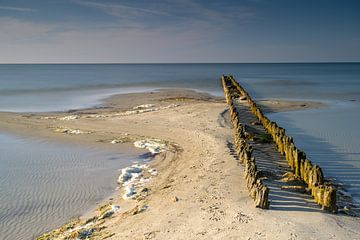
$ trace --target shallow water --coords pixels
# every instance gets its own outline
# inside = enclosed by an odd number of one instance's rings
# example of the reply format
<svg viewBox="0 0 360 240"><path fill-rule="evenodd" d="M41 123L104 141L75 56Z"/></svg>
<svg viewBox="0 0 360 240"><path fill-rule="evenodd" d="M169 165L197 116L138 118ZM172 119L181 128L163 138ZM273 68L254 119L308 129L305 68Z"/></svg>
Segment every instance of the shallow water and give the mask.
<svg viewBox="0 0 360 240"><path fill-rule="evenodd" d="M233 74L255 98L285 98L335 100L347 101L352 100L360 101L360 64L355 63L341 64L312 64L307 64L54 64L36 64L0 65L0 111L12 111L16 112L65 110L92 106L99 103L101 98L116 93L152 90L154 88L175 87L192 88L222 96L222 91L219 79L222 74Z"/></svg>
<svg viewBox="0 0 360 240"><path fill-rule="evenodd" d="M55 228L68 221L71 217L78 216L88 210L105 197L111 195L116 188L117 170L130 164L139 157L133 156L92 148L87 148L68 145L0 133L0 233L0 239L4 240L23 239L31 239L43 232Z"/></svg>
<svg viewBox="0 0 360 240"><path fill-rule="evenodd" d="M322 168L326 177L334 179L344 184L345 189L349 191L356 201L360 202L360 141L358 140L360 135L360 127L358 127L360 106L354 102L342 103L334 102L329 108L301 111L285 112L269 114L270 119L277 122L280 126L285 127L287 134L294 137L296 145L307 153L307 155L314 163L319 164Z"/></svg>
<svg viewBox="0 0 360 240"><path fill-rule="evenodd" d="M0 65L0 111L39 111L66 110L70 108L87 107L96 103L105 96L117 92L129 92L146 90L165 87L177 87L192 88L213 93L217 95L222 95L219 79L222 74L232 74L243 84L254 97L297 98L305 98L349 100L351 99L360 100L359 78L360 74L360 64L347 64L56 64L38 64Z"/></svg>

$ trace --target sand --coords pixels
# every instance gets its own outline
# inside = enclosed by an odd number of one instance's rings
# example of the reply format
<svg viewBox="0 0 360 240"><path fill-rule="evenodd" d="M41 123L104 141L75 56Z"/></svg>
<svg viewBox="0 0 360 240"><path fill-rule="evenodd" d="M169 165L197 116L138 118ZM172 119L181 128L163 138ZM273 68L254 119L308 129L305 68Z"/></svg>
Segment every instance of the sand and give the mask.
<svg viewBox="0 0 360 240"><path fill-rule="evenodd" d="M315 239L360 239L360 218L330 214L322 211L304 194L301 202L291 197L283 200L284 207L272 207L268 210L256 209L245 185L243 168L238 162L231 149L232 134L227 121L226 103L220 98L213 98L207 95L185 90L168 90L148 93L127 94L114 96L106 100L103 107L62 113L24 114L0 113L0 129L28 135L87 145L92 144L100 145L104 148L121 148L132 149L135 141L147 139L159 139L166 145L166 149L155 155L154 160L146 166L143 176L147 181L137 190L142 192L134 199L123 199L125 186L119 185L119 190L102 213L91 212L82 217L83 221L97 214L104 214L116 208L109 216L99 218L81 231L92 229L92 239ZM270 100L261 102L267 111L297 110L323 106L319 103L305 102L294 102ZM147 107L136 107L146 103ZM56 236L61 239L64 233ZM75 228L82 224L76 223ZM66 230L65 235L70 233Z"/></svg>

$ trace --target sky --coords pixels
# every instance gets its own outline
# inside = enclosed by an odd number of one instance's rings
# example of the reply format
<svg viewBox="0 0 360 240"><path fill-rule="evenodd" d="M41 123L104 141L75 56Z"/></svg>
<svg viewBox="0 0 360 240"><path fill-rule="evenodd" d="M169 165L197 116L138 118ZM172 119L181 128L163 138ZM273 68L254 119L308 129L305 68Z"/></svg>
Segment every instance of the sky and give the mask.
<svg viewBox="0 0 360 240"><path fill-rule="evenodd" d="M0 0L0 63L160 63L199 62L327 62L360 61L360 1L354 0L145 0Z"/></svg>

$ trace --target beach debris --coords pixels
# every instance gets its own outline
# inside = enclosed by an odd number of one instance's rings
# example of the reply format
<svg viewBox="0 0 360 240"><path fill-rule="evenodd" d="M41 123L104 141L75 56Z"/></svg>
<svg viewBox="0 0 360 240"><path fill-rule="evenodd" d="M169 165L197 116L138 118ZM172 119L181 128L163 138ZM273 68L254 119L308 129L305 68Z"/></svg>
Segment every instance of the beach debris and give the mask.
<svg viewBox="0 0 360 240"><path fill-rule="evenodd" d="M167 106L163 107L160 107L156 108L155 105L151 104L142 104L144 105L140 105L133 108L133 110L128 110L123 112L117 113L111 116L127 116L135 114L150 112L173 108L180 106L179 104L171 104Z"/></svg>
<svg viewBox="0 0 360 240"><path fill-rule="evenodd" d="M104 118L113 117L124 116L128 116L136 114L151 112L160 110L164 109L168 109L180 106L179 104L171 104L167 106L163 107L155 107L155 105L151 104L145 104L137 106L136 106L131 109L133 110L128 110L111 114L90 114L82 117L87 118ZM56 117L53 118L56 119ZM73 119L68 119L71 120Z"/></svg>
<svg viewBox="0 0 360 240"><path fill-rule="evenodd" d="M40 117L40 119L47 120L56 119L56 117L54 116L46 116L44 117Z"/></svg>
<svg viewBox="0 0 360 240"><path fill-rule="evenodd" d="M123 214L127 215L136 215L143 212L147 209L148 209L148 206L144 204L145 205L138 205L128 211Z"/></svg>
<svg viewBox="0 0 360 240"><path fill-rule="evenodd" d="M149 189L147 187L143 187L140 191L141 193L145 193L149 192Z"/></svg>
<svg viewBox="0 0 360 240"><path fill-rule="evenodd" d="M144 239L151 239L156 237L154 236L156 236L154 231L150 232L144 234Z"/></svg>
<svg viewBox="0 0 360 240"><path fill-rule="evenodd" d="M78 239L86 239L90 238L92 234L93 234L95 230L94 228L89 228L91 229L85 229L81 231L78 232L77 240Z"/></svg>
<svg viewBox="0 0 360 240"><path fill-rule="evenodd" d="M47 232L36 238L36 240L42 240L55 239L55 238L60 236L61 235L65 235L65 233L71 233L77 229L76 226L80 223L80 219L78 218L74 218L69 222L58 228L49 232ZM76 239L76 236L75 237Z"/></svg>
<svg viewBox="0 0 360 240"><path fill-rule="evenodd" d="M148 172L153 176L157 176L158 172L157 173L157 169L153 168L151 169L149 169Z"/></svg>
<svg viewBox="0 0 360 240"><path fill-rule="evenodd" d="M108 115L98 114L91 114L84 117L87 118L103 118L108 117Z"/></svg>
<svg viewBox="0 0 360 240"><path fill-rule="evenodd" d="M127 116L135 114L150 112L156 111L158 109L152 108L148 108L146 109L142 109L130 110L123 112L115 114L113 115L115 116Z"/></svg>
<svg viewBox="0 0 360 240"><path fill-rule="evenodd" d="M99 214L84 221L81 221L79 218L75 219L59 228L52 231L44 234L38 237L37 240L62 239L78 239L76 240L85 239L91 239L96 236L100 234L100 231L105 228L100 225L105 221L104 219L112 216L116 212L120 211L120 206L116 205L104 204L106 205L101 206L96 210L100 212Z"/></svg>
<svg viewBox="0 0 360 240"><path fill-rule="evenodd" d="M179 200L180 199L176 196L173 197L173 202L178 202Z"/></svg>
<svg viewBox="0 0 360 240"><path fill-rule="evenodd" d="M59 118L59 120L66 121L78 119L80 116L76 115L68 115L70 116L66 116Z"/></svg>
<svg viewBox="0 0 360 240"><path fill-rule="evenodd" d="M55 132L57 132L73 135L85 134L89 134L93 132L88 131L84 131L77 129L72 129L64 127L59 127L55 129Z"/></svg>
<svg viewBox="0 0 360 240"><path fill-rule="evenodd" d="M128 142L132 141L131 137L129 137L129 134L123 134L124 136L117 137L111 140L109 140L111 144L115 144Z"/></svg>
<svg viewBox="0 0 360 240"><path fill-rule="evenodd" d="M166 145L164 141L159 139L145 139L143 140L139 140L134 142L134 146L140 148L144 148L148 150L153 154L157 154L166 150Z"/></svg>
<svg viewBox="0 0 360 240"><path fill-rule="evenodd" d="M120 210L120 206L116 205L111 205L111 209L108 211L107 211L98 218L100 219L104 219L109 217L112 216L112 215Z"/></svg>
<svg viewBox="0 0 360 240"><path fill-rule="evenodd" d="M133 109L137 110L138 109L150 108L156 106L153 104L144 104L137 106L133 107Z"/></svg>
<svg viewBox="0 0 360 240"><path fill-rule="evenodd" d="M170 105L160 108L161 109L167 109L174 108L180 106L180 104L170 104Z"/></svg>
<svg viewBox="0 0 360 240"><path fill-rule="evenodd" d="M110 139L98 139L95 141L105 143L118 144L132 142L133 140L133 138L128 135L130 134L122 134L122 136L115 137Z"/></svg>
<svg viewBox="0 0 360 240"><path fill-rule="evenodd" d="M58 119L62 121L66 121L73 120L80 118L80 116L78 115L67 115L69 116L58 117L54 116L49 116L41 117L39 118L45 120Z"/></svg>

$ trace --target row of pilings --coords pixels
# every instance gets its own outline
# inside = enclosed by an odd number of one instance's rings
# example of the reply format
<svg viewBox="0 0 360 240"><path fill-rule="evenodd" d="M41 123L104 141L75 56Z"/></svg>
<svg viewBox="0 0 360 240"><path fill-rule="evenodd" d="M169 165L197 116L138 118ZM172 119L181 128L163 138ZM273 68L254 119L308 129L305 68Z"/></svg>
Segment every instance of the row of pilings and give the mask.
<svg viewBox="0 0 360 240"><path fill-rule="evenodd" d="M232 103L236 97L241 97L247 101L251 111L262 125L267 132L271 135L273 140L276 144L280 153L284 156L296 177L300 179L306 183L316 203L318 203L324 209L333 212L337 212L336 197L336 188L330 183L325 181L321 168L313 163L307 158L305 153L296 147L293 138L285 134L285 129L278 126L276 122L272 122L264 115L262 111L251 98L247 91L238 84L232 76L223 76L222 79L225 95L230 106L229 102ZM229 88L234 93L230 94Z"/></svg>
<svg viewBox="0 0 360 240"><path fill-rule="evenodd" d="M239 114L237 111L233 101L237 98L236 92L232 91L231 82L227 81L227 77L223 77L222 81L225 97L229 107L230 118L234 131L234 146L240 161L245 167L245 175L246 183L249 193L250 197L254 200L256 207L267 209L269 208L269 202L268 198L269 194L269 188L265 185L261 179L260 173L257 169L256 162L254 157L252 157L252 147L246 140L246 133L243 126L239 120Z"/></svg>

